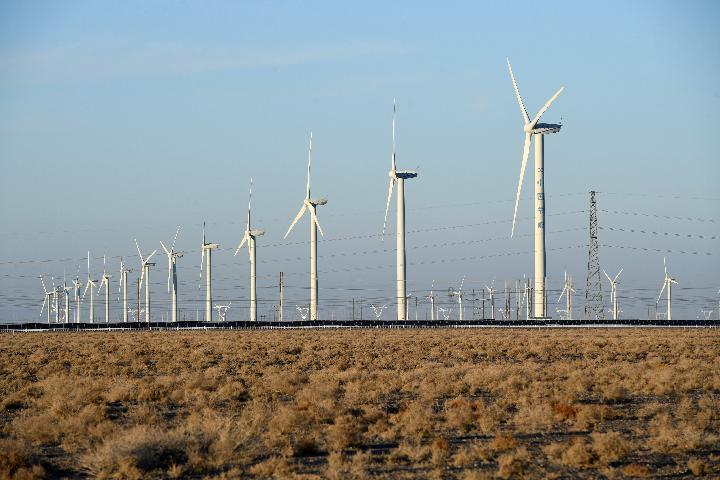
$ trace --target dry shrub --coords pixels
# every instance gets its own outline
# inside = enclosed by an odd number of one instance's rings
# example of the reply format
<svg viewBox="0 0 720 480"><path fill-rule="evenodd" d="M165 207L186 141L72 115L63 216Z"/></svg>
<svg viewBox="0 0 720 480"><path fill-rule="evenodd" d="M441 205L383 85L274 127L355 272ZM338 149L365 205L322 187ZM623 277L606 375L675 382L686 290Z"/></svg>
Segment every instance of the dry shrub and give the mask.
<svg viewBox="0 0 720 480"><path fill-rule="evenodd" d="M556 419L559 421L563 421L574 420L577 416L578 412L578 408L576 405L564 402L559 401L557 402L553 402L551 406Z"/></svg>
<svg viewBox="0 0 720 480"><path fill-rule="evenodd" d="M452 428L461 430L467 432L473 428L475 417L475 410L474 405L463 397L457 397L445 403L445 412L448 425Z"/></svg>
<svg viewBox="0 0 720 480"><path fill-rule="evenodd" d="M464 471L460 478L463 480L490 480L494 476L488 472L484 472L476 470L471 470L469 471Z"/></svg>
<svg viewBox="0 0 720 480"><path fill-rule="evenodd" d="M499 451L503 451L512 449L517 446L517 442L514 436L510 433L498 433L492 440L489 445L492 450Z"/></svg>
<svg viewBox="0 0 720 480"><path fill-rule="evenodd" d="M585 405L578 409L575 420L575 426L579 429L584 430L590 428L597 429L604 421L615 419L622 415L620 412L614 409L604 405Z"/></svg>
<svg viewBox="0 0 720 480"><path fill-rule="evenodd" d="M636 463L632 463L622 467L621 471L625 476L630 477L646 477L650 476L651 472L650 467Z"/></svg>
<svg viewBox="0 0 720 480"><path fill-rule="evenodd" d="M399 443L397 450L397 457L402 458L406 458L416 464L424 462L431 454L430 447L415 441L410 441L406 440Z"/></svg>
<svg viewBox="0 0 720 480"><path fill-rule="evenodd" d="M21 479L45 478L45 472L30 444L22 441L9 439L0 439L0 478L15 478Z"/></svg>
<svg viewBox="0 0 720 480"><path fill-rule="evenodd" d="M434 438L430 446L432 461L435 465L444 464L449 455L450 446L447 440L443 438Z"/></svg>
<svg viewBox="0 0 720 480"><path fill-rule="evenodd" d="M591 434L592 442L592 449L596 454L599 462L606 464L615 461L619 459L630 451L631 447L630 443L618 432L610 432L604 433L594 432Z"/></svg>
<svg viewBox="0 0 720 480"><path fill-rule="evenodd" d="M462 468L471 466L476 462L488 462L493 458L492 453L488 448L479 442L474 442L459 448L453 457L452 464L457 467Z"/></svg>
<svg viewBox="0 0 720 480"><path fill-rule="evenodd" d="M529 469L530 465L530 455L525 447L518 447L515 451L501 455L498 459L498 470L497 475L502 478L515 478L523 476Z"/></svg>
<svg viewBox="0 0 720 480"><path fill-rule="evenodd" d="M288 478L292 472L291 467L286 458L279 456L273 456L262 462L252 466L250 470L251 473L259 478L277 478L281 479Z"/></svg>
<svg viewBox="0 0 720 480"><path fill-rule="evenodd" d="M540 402L536 403L526 403L521 405L514 417L513 421L519 431L524 432L533 432L545 429L553 424L553 419L554 415L551 406L546 402Z"/></svg>
<svg viewBox="0 0 720 480"><path fill-rule="evenodd" d="M326 477L332 480L342 480L346 478L347 474L347 468L343 456L342 452L331 452L327 458L327 464L325 470Z"/></svg>
<svg viewBox="0 0 720 480"><path fill-rule="evenodd" d="M335 451L341 450L358 443L361 437L360 427L356 418L350 415L341 415L335 419L335 423L327 427L326 442L328 449Z"/></svg>
<svg viewBox="0 0 720 480"><path fill-rule="evenodd" d="M81 461L85 471L95 476L115 476L133 478L141 478L146 474L156 470L165 470L171 467L184 464L188 458L185 450L187 442L185 438L175 432L161 430L157 428L142 426L136 426L124 432L118 436L107 440L83 456Z"/></svg>
<svg viewBox="0 0 720 480"><path fill-rule="evenodd" d="M576 438L569 445L561 443L553 443L543 448L543 451L551 461L557 464L572 467L589 467L597 458L589 444L582 438Z"/></svg>
<svg viewBox="0 0 720 480"><path fill-rule="evenodd" d="M701 476L705 475L707 468L706 463L702 459L696 458L690 458L687 463L689 469L693 475L697 476Z"/></svg>
<svg viewBox="0 0 720 480"><path fill-rule="evenodd" d="M432 430L432 425L430 421L430 409L419 401L413 401L406 408L397 414L392 416L391 420L399 429L403 436L407 436L413 438L419 438L428 437Z"/></svg>

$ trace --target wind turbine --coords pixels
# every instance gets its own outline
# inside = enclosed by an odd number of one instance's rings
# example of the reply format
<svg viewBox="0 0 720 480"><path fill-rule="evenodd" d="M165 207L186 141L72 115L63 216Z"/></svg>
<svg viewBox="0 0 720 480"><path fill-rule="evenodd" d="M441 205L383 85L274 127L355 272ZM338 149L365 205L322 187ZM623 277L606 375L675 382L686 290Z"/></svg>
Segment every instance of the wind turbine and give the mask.
<svg viewBox="0 0 720 480"><path fill-rule="evenodd" d="M463 311L462 300L464 295L462 290L464 282L464 276L463 276L459 290L455 291L456 290L451 290L450 295L458 298L459 312L459 316L458 320L461 321L463 320Z"/></svg>
<svg viewBox="0 0 720 480"><path fill-rule="evenodd" d="M88 276L86 286L82 298L83 303L89 288L90 292L90 296L89 319L89 323L94 323L94 295L93 288L97 288L97 280L92 280L90 276L90 252L88 251L87 263L88 271L87 270Z"/></svg>
<svg viewBox="0 0 720 480"><path fill-rule="evenodd" d="M376 320L378 320L379 321L385 308L387 307L387 304L379 305L371 304L375 317L376 315Z"/></svg>
<svg viewBox="0 0 720 480"><path fill-rule="evenodd" d="M203 266L207 260L206 271L207 269L206 278L206 296L205 317L205 321L212 321L212 271L211 273L212 263L211 258L212 254L212 250L216 249L221 245L218 243L207 242L205 232L205 222L203 222L203 238L201 246L201 263L200 278L202 279Z"/></svg>
<svg viewBox="0 0 720 480"><path fill-rule="evenodd" d="M63 281L63 285L60 289L64 295L64 323L70 323L69 314L70 316L69 299L69 292L72 288L67 285L66 276L64 272Z"/></svg>
<svg viewBox="0 0 720 480"><path fill-rule="evenodd" d="M430 292L425 298L429 300L430 301L431 309L431 320L435 321L435 296L433 292L434 284L434 279L433 279Z"/></svg>
<svg viewBox="0 0 720 480"><path fill-rule="evenodd" d="M545 230L544 166L544 150L543 141L544 135L558 133L561 128L561 124L553 124L539 123L540 118L564 89L563 86L548 100L532 121L526 110L513 73L509 59L507 61L513 86L523 118L525 137L520 175L516 195L511 234L513 238L519 200L530 148L531 138L534 134L535 140L535 219L534 223L535 239L534 251L535 255L535 277L534 312L536 318L547 318L545 297L546 265Z"/></svg>
<svg viewBox="0 0 720 480"><path fill-rule="evenodd" d="M383 239L386 228L388 212L395 182L398 182L397 206L396 215L397 219L396 234L396 256L397 268L396 279L397 314L399 320L406 320L406 263L405 240L405 208L404 181L418 176L417 171L403 170L397 170L395 141L396 107L395 99L393 99L392 136L391 169L388 174L390 178L383 230Z"/></svg>
<svg viewBox="0 0 720 480"><path fill-rule="evenodd" d="M667 320L672 320L671 311L671 286L673 283L678 284L676 280L668 275L665 256L663 258L664 268L665 274L662 288L657 299L656 304L658 303L662 295L663 291L667 288Z"/></svg>
<svg viewBox="0 0 720 480"><path fill-rule="evenodd" d="M322 236L325 236L319 223L316 212L317 206L324 205L328 202L326 198L318 199L311 199L311 184L310 182L311 174L312 132L311 131L308 152L308 167L306 197L300 210L291 224L284 237L286 238L294 226L300 219L307 210L311 218L310 223L310 307L310 320L317 320L318 316L318 286L317 263L317 231L319 230Z"/></svg>
<svg viewBox="0 0 720 480"><path fill-rule="evenodd" d="M495 321L495 315L494 294L494 280L493 280L490 286L485 285L485 287L488 291L490 296L489 300L491 305L491 319Z"/></svg>
<svg viewBox="0 0 720 480"><path fill-rule="evenodd" d="M255 230L251 229L251 211L252 189L252 176L250 179L250 190L248 206L248 212L246 229L243 237L234 254L236 256L245 243L247 243L249 256L250 268L250 321L257 321L256 277L256 256L255 237L264 235L264 230Z"/></svg>
<svg viewBox="0 0 720 480"><path fill-rule="evenodd" d="M564 287L559 297L558 298L558 304L564 295L566 298L566 309L565 311L567 320L573 320L572 310L573 306L572 298L572 294L576 292L572 285L572 278L567 275L567 272L565 272L565 276Z"/></svg>
<svg viewBox="0 0 720 480"><path fill-rule="evenodd" d="M118 294L122 289L123 295L123 322L127 324L128 318L128 314L127 291L127 274L132 271L125 266L125 265L121 256L120 267L120 274L119 287Z"/></svg>
<svg viewBox="0 0 720 480"><path fill-rule="evenodd" d="M47 306L47 321L49 325L51 322L50 314L51 306L51 302L50 304L52 298L55 294L55 290L48 291L44 283L44 279L42 275L40 277L44 292L44 300L41 308L40 317Z"/></svg>
<svg viewBox="0 0 720 480"><path fill-rule="evenodd" d="M150 296L149 277L150 267L156 265L155 263L151 263L150 260L157 250L153 250L147 257L143 257L137 240L135 239L136 246L141 262L141 275L138 286L138 304L139 302L139 292L142 288L143 280L145 281L145 307L144 312L145 316L145 320L148 324L150 321Z"/></svg>
<svg viewBox="0 0 720 480"><path fill-rule="evenodd" d="M80 268L78 264L78 271L75 278L72 283L73 283L74 295L74 299L76 307L76 315L75 319L76 323L80 323L81 315L81 308L80 296L79 292L82 284L79 280L79 270Z"/></svg>
<svg viewBox="0 0 720 480"><path fill-rule="evenodd" d="M106 323L109 323L109 280L112 276L106 273L106 258L104 254L103 259L103 272L98 290L98 295L100 295L100 292L103 286L105 286L105 317Z"/></svg>
<svg viewBox="0 0 720 480"><path fill-rule="evenodd" d="M172 318L173 323L177 321L177 284L176 263L177 259L183 257L183 252L174 252L174 247L181 227L178 225L174 239L169 250L168 250L161 240L160 243L168 259L168 277L167 284L168 292L171 292ZM172 284L172 292L171 289L171 282Z"/></svg>
<svg viewBox="0 0 720 480"><path fill-rule="evenodd" d="M611 289L611 300L612 316L613 320L617 320L618 318L617 290L618 278L624 269L622 267L614 278L610 277L604 269L603 272L607 278L610 283Z"/></svg>
<svg viewBox="0 0 720 480"><path fill-rule="evenodd" d="M227 313L232 303L231 301L230 303L226 305L221 305L217 304L213 307L218 310L218 317L219 321L225 321Z"/></svg>

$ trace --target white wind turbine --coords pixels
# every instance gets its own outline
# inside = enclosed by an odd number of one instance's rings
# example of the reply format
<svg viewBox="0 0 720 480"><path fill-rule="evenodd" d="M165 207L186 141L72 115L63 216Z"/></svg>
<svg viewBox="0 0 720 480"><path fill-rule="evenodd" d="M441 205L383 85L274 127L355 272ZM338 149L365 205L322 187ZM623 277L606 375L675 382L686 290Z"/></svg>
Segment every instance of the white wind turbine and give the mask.
<svg viewBox="0 0 720 480"><path fill-rule="evenodd" d="M490 296L489 300L491 305L491 319L495 321L495 315L494 294L495 293L494 286L494 281L493 279L490 286L485 285L485 287L488 291Z"/></svg>
<svg viewBox="0 0 720 480"><path fill-rule="evenodd" d="M434 321L435 319L435 296L433 292L434 284L434 278L431 285L430 293L425 298L429 300L431 307L431 320Z"/></svg>
<svg viewBox="0 0 720 480"><path fill-rule="evenodd" d="M205 222L203 222L203 238L201 246L201 263L200 278L202 279L203 266L207 261L206 270L206 290L205 321L212 321L212 250L217 249L220 245L219 243L207 242L205 232Z"/></svg>
<svg viewBox="0 0 720 480"><path fill-rule="evenodd" d="M450 294L458 299L459 316L458 320L461 321L463 320L463 309L462 300L464 295L462 290L464 283L464 279L465 277L463 276L459 290L455 291L456 290L451 290Z"/></svg>
<svg viewBox="0 0 720 480"><path fill-rule="evenodd" d="M150 267L156 265L155 263L151 263L150 260L157 250L153 250L147 257L143 257L137 240L135 239L136 246L141 262L141 274L138 286L138 292L142 289L143 281L145 281L145 306L144 308L145 320L148 324L150 321L150 288L149 279Z"/></svg>
<svg viewBox="0 0 720 480"><path fill-rule="evenodd" d="M671 287L673 283L678 284L676 280L668 275L665 256L663 257L664 269L665 274L662 288L657 299L656 304L658 303L662 295L663 291L667 288L667 320L672 320L671 309Z"/></svg>
<svg viewBox="0 0 720 480"><path fill-rule="evenodd" d="M127 289L127 274L133 270L127 268L123 262L122 256L120 262L120 268L119 272L120 276L118 295L122 290L123 296L123 304L122 319L125 324L128 320L128 312Z"/></svg>
<svg viewBox="0 0 720 480"><path fill-rule="evenodd" d="M103 272L100 284L98 288L98 297L102 288L105 287L105 317L106 323L109 323L109 280L112 276L106 273L106 258L104 254L103 259Z"/></svg>
<svg viewBox="0 0 720 480"><path fill-rule="evenodd" d="M376 318L379 321L385 308L387 307L387 304L379 305L371 304L371 307Z"/></svg>
<svg viewBox="0 0 720 480"><path fill-rule="evenodd" d="M218 320L224 322L226 319L227 313L231 306L232 302L229 303L225 305L220 305L218 304L213 307L218 310Z"/></svg>
<svg viewBox="0 0 720 480"><path fill-rule="evenodd" d="M44 283L44 279L42 275L40 277L44 292L44 300L41 308L40 317L47 306L47 321L49 325L51 322L50 312L51 308L51 301L52 297L56 294L55 290L48 291Z"/></svg>
<svg viewBox="0 0 720 480"><path fill-rule="evenodd" d="M64 272L63 281L63 286L59 290L63 292L64 298L64 323L70 323L69 314L70 316L69 296L69 292L72 288L67 285L66 276Z"/></svg>
<svg viewBox="0 0 720 480"><path fill-rule="evenodd" d="M558 299L559 303L563 296L567 297L566 298L566 309L565 311L567 320L573 320L573 314L572 312L573 308L573 303L572 298L575 291L572 285L572 278L565 273L565 277L564 286L562 291Z"/></svg>
<svg viewBox="0 0 720 480"><path fill-rule="evenodd" d="M79 264L78 267L78 271L76 276L73 280L74 299L76 308L75 323L80 323L81 313L80 291L82 284L79 280Z"/></svg>
<svg viewBox="0 0 720 480"><path fill-rule="evenodd" d="M324 205L328 202L326 198L318 199L311 199L311 169L312 137L311 131L308 152L308 161L306 197L300 210L294 219L284 237L286 238L294 226L300 219L307 210L310 216L310 312L310 320L317 320L318 316L318 286L317 263L317 231L319 230L322 236L325 236L319 223L316 212L317 206Z"/></svg>
<svg viewBox="0 0 720 480"><path fill-rule="evenodd" d="M234 254L236 256L245 243L247 243L249 256L250 270L250 321L257 321L256 277L256 254L255 237L264 235L264 230L253 230L251 227L251 211L252 189L252 176L250 182L250 189L248 207L248 212L246 229L243 237Z"/></svg>
<svg viewBox="0 0 720 480"><path fill-rule="evenodd" d="M604 269L603 272L607 278L610 283L611 289L611 300L612 316L613 320L617 320L619 311L618 312L617 293L618 278L623 271L622 267L614 278L610 277Z"/></svg>
<svg viewBox="0 0 720 480"><path fill-rule="evenodd" d="M177 322L177 284L176 261L183 256L183 252L175 252L174 247L181 227L178 225L174 239L169 250L168 250L161 240L160 243L168 259L168 274L167 285L168 291L171 295L172 323Z"/></svg>
<svg viewBox="0 0 720 480"><path fill-rule="evenodd" d="M534 251L535 255L535 276L534 313L536 318L543 318L547 317L545 297L546 263L545 232L544 164L544 152L543 139L546 134L558 133L561 128L561 124L553 124L539 123L540 118L564 89L563 86L548 100L532 121L526 110L513 73L509 58L507 62L514 89L520 108L523 117L525 137L520 175L517 189L511 234L513 238L519 200L530 148L531 138L534 134L535 140L535 219L534 223L535 243Z"/></svg>
<svg viewBox="0 0 720 480"><path fill-rule="evenodd" d="M397 170L395 139L395 127L396 103L393 99L392 136L391 169L388 174L390 178L383 229L383 239L386 228L388 212L395 182L399 183L398 184L396 219L397 223L396 228L396 260L397 264L396 269L396 286L397 312L398 320L406 320L406 314L407 310L406 305L406 263L405 240L405 209L404 180L415 178L419 175L416 171L404 170Z"/></svg>
<svg viewBox="0 0 720 480"><path fill-rule="evenodd" d="M88 250L87 267L88 268L87 275L88 273L86 285L82 298L83 303L89 288L90 292L90 296L89 319L89 323L94 323L94 294L93 289L98 287L97 280L92 280L90 276L90 253Z"/></svg>

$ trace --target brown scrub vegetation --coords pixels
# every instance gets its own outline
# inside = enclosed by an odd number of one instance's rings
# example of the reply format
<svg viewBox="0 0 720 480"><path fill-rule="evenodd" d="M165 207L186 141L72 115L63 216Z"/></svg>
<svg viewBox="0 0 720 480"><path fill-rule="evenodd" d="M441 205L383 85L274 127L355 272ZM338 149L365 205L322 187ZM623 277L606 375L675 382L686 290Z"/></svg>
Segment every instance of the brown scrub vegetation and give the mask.
<svg viewBox="0 0 720 480"><path fill-rule="evenodd" d="M676 478L720 475L720 332L713 330L661 329L530 329L332 330L190 331L5 334L0 337L0 478L380 478L623 478L669 476Z"/></svg>

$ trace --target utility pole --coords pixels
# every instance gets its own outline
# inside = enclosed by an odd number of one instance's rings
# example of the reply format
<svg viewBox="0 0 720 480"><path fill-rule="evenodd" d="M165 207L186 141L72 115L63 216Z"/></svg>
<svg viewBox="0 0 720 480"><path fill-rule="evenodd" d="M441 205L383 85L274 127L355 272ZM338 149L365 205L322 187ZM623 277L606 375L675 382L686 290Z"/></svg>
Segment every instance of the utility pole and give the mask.
<svg viewBox="0 0 720 480"><path fill-rule="evenodd" d="M283 320L283 291L284 277L284 273L281 271L279 275L279 321L282 322Z"/></svg>
<svg viewBox="0 0 720 480"><path fill-rule="evenodd" d="M590 240L588 254L588 261L585 297L585 320L599 320L604 319L602 291L602 284L599 254L597 216L596 195L596 191L590 191L590 217L589 230Z"/></svg>

